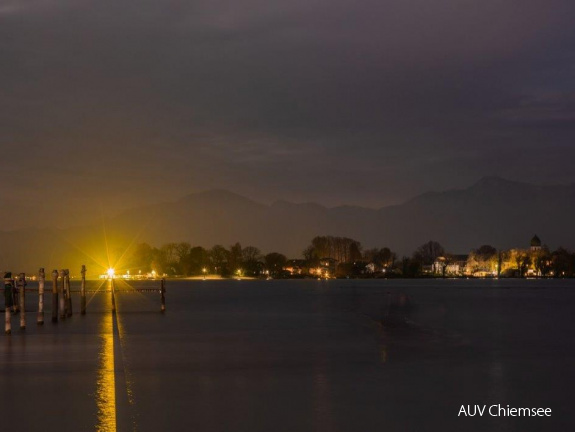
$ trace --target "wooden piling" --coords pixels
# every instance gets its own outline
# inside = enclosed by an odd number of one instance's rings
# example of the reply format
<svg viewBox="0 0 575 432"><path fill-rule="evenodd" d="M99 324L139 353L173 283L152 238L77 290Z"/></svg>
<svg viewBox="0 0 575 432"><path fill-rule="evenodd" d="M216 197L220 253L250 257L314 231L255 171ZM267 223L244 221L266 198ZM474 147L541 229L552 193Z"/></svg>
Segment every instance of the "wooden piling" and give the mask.
<svg viewBox="0 0 575 432"><path fill-rule="evenodd" d="M44 303L44 297L45 277L45 273L44 268L40 268L38 278L38 293L39 295L38 304L37 325L44 325L44 309L43 311Z"/></svg>
<svg viewBox="0 0 575 432"><path fill-rule="evenodd" d="M20 273L17 280L17 284L19 289L20 313L20 329L25 331L26 327L26 315L25 298L25 294L26 282L24 273Z"/></svg>
<svg viewBox="0 0 575 432"><path fill-rule="evenodd" d="M61 269L59 273L61 280L61 282L59 290L59 297L60 295L59 304L59 313L60 319L65 319L66 317L66 308L65 287L65 270Z"/></svg>
<svg viewBox="0 0 575 432"><path fill-rule="evenodd" d="M66 302L66 309L67 317L71 317L73 313L72 308L72 298L71 293L70 278L70 274L69 269L65 269L66 295L67 293Z"/></svg>
<svg viewBox="0 0 575 432"><path fill-rule="evenodd" d="M86 313L86 285L85 287L86 279L86 269L85 265L82 265L81 274L81 315L85 315Z"/></svg>
<svg viewBox="0 0 575 432"><path fill-rule="evenodd" d="M162 278L161 281L160 293L161 295L161 312L164 313L166 309L165 304L165 291L166 293L165 284L165 278Z"/></svg>
<svg viewBox="0 0 575 432"><path fill-rule="evenodd" d="M11 311L13 300L13 294L12 290L11 277L10 273L6 273L4 276L4 285L5 307L5 334L11 334Z"/></svg>
<svg viewBox="0 0 575 432"><path fill-rule="evenodd" d="M10 276L10 281L12 288L13 299L12 306L12 310L15 315L19 312L19 292L16 283L15 279L11 277Z"/></svg>
<svg viewBox="0 0 575 432"><path fill-rule="evenodd" d="M52 322L57 324L58 320L58 303L59 305L58 296L58 270L53 270L52 275Z"/></svg>

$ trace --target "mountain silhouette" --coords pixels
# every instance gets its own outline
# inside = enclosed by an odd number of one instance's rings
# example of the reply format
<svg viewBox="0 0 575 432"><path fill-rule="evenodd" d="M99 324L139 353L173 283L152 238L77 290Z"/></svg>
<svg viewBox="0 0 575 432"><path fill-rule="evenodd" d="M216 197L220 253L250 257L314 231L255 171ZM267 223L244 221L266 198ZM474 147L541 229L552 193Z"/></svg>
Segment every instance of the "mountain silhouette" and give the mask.
<svg viewBox="0 0 575 432"><path fill-rule="evenodd" d="M147 242L155 246L170 242L184 241L209 248L218 243L228 247L235 242L256 246L265 253L278 251L296 259L315 235L347 236L359 240L364 247L389 247L400 255L409 255L421 244L431 239L438 241L451 253L465 253L484 244L490 244L497 248L527 247L533 233L537 233L544 243L553 248L560 246L575 247L575 233L571 227L575 217L575 185L540 186L486 176L468 188L424 193L400 205L373 209L354 206L325 207L315 203L292 203L280 200L268 206L223 189L191 194L176 201L150 205L129 210L100 224L62 230L50 229L31 229L0 233L0 268L15 270L37 271L37 267L75 269L84 263L99 273L102 267L115 264L122 255L128 256L130 247L140 242Z"/></svg>

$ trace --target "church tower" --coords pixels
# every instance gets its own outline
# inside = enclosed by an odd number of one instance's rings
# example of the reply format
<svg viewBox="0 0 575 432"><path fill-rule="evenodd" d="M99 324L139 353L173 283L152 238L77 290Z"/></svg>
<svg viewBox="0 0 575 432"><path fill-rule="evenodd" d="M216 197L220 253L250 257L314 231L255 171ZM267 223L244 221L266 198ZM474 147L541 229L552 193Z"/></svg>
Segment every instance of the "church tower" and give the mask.
<svg viewBox="0 0 575 432"><path fill-rule="evenodd" d="M542 246L542 245L541 241L537 235L534 235L532 239L531 238L530 249L533 252L541 250Z"/></svg>

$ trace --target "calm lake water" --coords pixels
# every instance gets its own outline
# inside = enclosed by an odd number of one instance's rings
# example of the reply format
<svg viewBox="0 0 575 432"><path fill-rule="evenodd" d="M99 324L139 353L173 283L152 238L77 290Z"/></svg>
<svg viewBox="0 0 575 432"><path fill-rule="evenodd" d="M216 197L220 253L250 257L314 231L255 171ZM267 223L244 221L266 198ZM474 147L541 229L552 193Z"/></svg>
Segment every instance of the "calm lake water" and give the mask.
<svg viewBox="0 0 575 432"><path fill-rule="evenodd" d="M507 280L428 280L234 281L167 281L167 313L159 314L159 293L136 293L124 282L117 283L117 313L112 315L110 294L89 294L88 315L79 316L79 295L74 295L74 317L54 325L50 322L51 295L46 295L45 325L36 327L36 312L28 312L26 333L19 331L19 318L12 317L13 335L0 338L0 409L2 413L2 430L239 431L552 431L575 430L575 281ZM552 417L537 418L491 417L458 417L460 406L473 404L552 408ZM36 311L37 294L29 291L27 298L28 309ZM131 288L157 286L160 282L130 282ZM94 290L102 283L93 281L89 287Z"/></svg>

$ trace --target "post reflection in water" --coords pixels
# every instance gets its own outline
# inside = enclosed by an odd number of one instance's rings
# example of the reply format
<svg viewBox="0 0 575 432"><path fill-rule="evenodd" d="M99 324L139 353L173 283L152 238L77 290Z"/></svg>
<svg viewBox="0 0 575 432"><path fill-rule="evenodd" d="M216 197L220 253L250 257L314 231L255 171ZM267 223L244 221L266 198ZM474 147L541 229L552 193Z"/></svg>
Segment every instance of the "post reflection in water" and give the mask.
<svg viewBox="0 0 575 432"><path fill-rule="evenodd" d="M332 403L332 389L330 383L329 373L327 369L327 361L326 354L321 352L316 354L315 359L313 382L313 396L314 422L313 427L314 431L321 432L328 431L332 432L337 431L336 422L334 415Z"/></svg>
<svg viewBox="0 0 575 432"><path fill-rule="evenodd" d="M111 312L106 312L103 317L100 333L101 340L100 357L97 386L96 399L98 410L98 423L96 427L97 431L116 431L116 409L115 386L114 349L113 316ZM111 311L111 301L107 295L106 307Z"/></svg>

